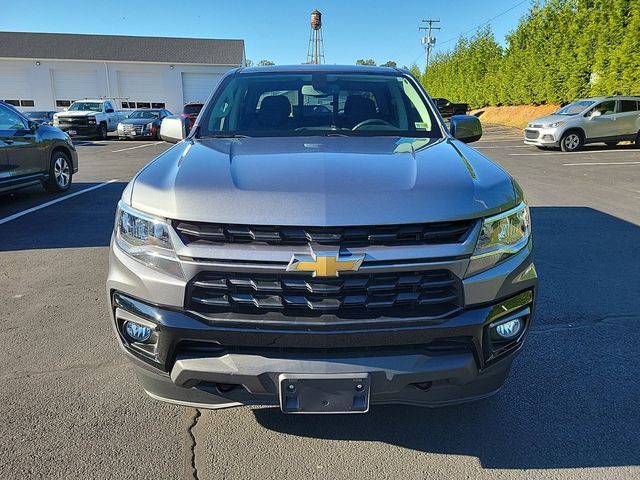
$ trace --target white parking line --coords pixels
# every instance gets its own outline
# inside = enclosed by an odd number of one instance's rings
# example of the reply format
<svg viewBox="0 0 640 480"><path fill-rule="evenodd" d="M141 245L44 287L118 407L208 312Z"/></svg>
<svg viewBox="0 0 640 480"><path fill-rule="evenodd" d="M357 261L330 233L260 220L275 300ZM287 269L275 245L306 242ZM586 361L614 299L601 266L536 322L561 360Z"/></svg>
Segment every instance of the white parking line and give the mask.
<svg viewBox="0 0 640 480"><path fill-rule="evenodd" d="M511 153L507 155L512 156L534 156L563 155L581 155L585 156L594 154L611 153L617 154L622 153L631 153L640 154L639 150L593 150L595 151L583 150L585 151L571 152L556 152L534 153Z"/></svg>
<svg viewBox="0 0 640 480"><path fill-rule="evenodd" d="M139 145L138 146L130 147L113 151L110 153L117 153L125 151L137 149L160 144L164 143L166 143L162 141L154 143Z"/></svg>
<svg viewBox="0 0 640 480"><path fill-rule="evenodd" d="M640 161L632 161L630 162L591 162L571 163L563 164L563 166L591 166L622 165L639 165Z"/></svg>
<svg viewBox="0 0 640 480"><path fill-rule="evenodd" d="M77 191L65 196L57 198L53 200L37 206L22 211L4 218L0 219L0 225L4 224L21 217L31 213L47 207L61 202L82 194L86 193L90 191L98 189L115 182L119 179L112 179L112 180Z"/></svg>
<svg viewBox="0 0 640 480"><path fill-rule="evenodd" d="M480 145L473 148L488 149L502 149L521 148L529 148L529 146L527 145L494 145L484 146Z"/></svg>

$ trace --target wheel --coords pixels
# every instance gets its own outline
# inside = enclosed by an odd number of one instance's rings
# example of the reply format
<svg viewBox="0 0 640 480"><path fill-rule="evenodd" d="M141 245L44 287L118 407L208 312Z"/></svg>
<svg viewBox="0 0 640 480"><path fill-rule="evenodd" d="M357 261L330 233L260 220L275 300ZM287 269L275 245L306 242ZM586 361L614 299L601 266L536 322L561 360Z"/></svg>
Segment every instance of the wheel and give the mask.
<svg viewBox="0 0 640 480"><path fill-rule="evenodd" d="M160 133L160 128L159 126L156 130L155 135L155 139L158 140L162 140Z"/></svg>
<svg viewBox="0 0 640 480"><path fill-rule="evenodd" d="M101 140L105 140L107 137L108 132L107 127L107 125L103 123L101 123L99 128L98 137Z"/></svg>
<svg viewBox="0 0 640 480"><path fill-rule="evenodd" d="M619 142L615 141L616 142L605 142L605 144L609 147L613 147L617 145L618 145Z"/></svg>
<svg viewBox="0 0 640 480"><path fill-rule="evenodd" d="M584 145L584 140L582 134L576 131L567 131L562 137L560 143L561 150L564 152L573 152L578 150Z"/></svg>
<svg viewBox="0 0 640 480"><path fill-rule="evenodd" d="M49 179L44 184L44 188L49 192L54 193L65 192L70 188L72 180L73 172L71 163L68 157L64 152L56 151L52 156L50 164L49 175Z"/></svg>
<svg viewBox="0 0 640 480"><path fill-rule="evenodd" d="M640 131L639 131L636 136L634 143L635 148L640 148Z"/></svg>

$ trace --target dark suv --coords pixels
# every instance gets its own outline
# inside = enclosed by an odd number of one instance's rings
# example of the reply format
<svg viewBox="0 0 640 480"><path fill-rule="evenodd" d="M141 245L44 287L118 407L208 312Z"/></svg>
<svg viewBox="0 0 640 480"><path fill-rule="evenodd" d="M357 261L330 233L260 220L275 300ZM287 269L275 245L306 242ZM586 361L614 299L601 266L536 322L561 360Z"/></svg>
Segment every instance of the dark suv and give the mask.
<svg viewBox="0 0 640 480"><path fill-rule="evenodd" d="M78 159L76 150L69 137L57 128L37 123L28 119L11 105L0 101L0 194L15 189L34 185L42 184L47 191L54 192L63 192L70 188L73 174L78 171Z"/></svg>

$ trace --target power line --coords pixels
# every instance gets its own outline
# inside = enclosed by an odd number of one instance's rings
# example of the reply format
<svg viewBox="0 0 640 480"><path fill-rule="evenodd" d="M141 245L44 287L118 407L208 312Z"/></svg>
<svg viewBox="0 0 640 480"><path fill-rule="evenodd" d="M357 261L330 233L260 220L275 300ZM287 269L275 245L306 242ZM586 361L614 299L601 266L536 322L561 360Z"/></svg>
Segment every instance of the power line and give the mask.
<svg viewBox="0 0 640 480"><path fill-rule="evenodd" d="M439 43L440 46L451 42L458 39L463 36L469 33L476 31L481 27L490 23L496 19L504 15L513 10L521 5L530 1L531 0L522 0L508 9L504 11L484 22L456 36ZM421 53L412 60L411 64L415 64L418 59L423 55Z"/></svg>
<svg viewBox="0 0 640 480"><path fill-rule="evenodd" d="M440 30L440 27L434 27L433 24L440 23L440 20L436 20L430 19L426 20L422 19L421 23L428 24L428 27L423 26L419 27L419 31L428 31L427 36L422 38L422 44L424 45L426 57L425 66L425 70L428 68L430 55L431 51L435 45L436 41L435 37L432 36L432 30Z"/></svg>
<svg viewBox="0 0 640 480"><path fill-rule="evenodd" d="M475 27L468 30L456 36L444 41L439 44L443 45L452 41L456 40L465 35L472 32L477 31L481 27L490 23L494 20L500 17L513 10L519 6L531 0L523 0L518 3L510 8L480 24Z"/></svg>

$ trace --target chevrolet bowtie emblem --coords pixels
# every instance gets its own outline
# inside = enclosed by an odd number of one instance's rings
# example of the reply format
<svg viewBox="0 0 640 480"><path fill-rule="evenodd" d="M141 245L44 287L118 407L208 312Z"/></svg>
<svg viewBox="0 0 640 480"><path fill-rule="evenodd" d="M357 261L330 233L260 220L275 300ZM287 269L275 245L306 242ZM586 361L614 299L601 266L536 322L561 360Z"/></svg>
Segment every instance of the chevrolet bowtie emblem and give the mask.
<svg viewBox="0 0 640 480"><path fill-rule="evenodd" d="M360 267L364 259L365 255L353 255L341 257L338 252L312 252L312 256L294 254L290 262L287 267L287 271L301 271L312 272L312 277L338 277L340 271L357 271Z"/></svg>

